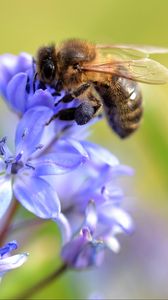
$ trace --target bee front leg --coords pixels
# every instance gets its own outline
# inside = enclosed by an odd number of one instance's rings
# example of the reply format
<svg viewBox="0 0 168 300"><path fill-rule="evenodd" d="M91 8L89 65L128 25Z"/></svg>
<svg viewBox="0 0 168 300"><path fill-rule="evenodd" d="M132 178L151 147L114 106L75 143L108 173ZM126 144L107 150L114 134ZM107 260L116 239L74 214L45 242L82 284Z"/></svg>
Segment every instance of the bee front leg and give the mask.
<svg viewBox="0 0 168 300"><path fill-rule="evenodd" d="M85 83L83 84L75 90L70 92L58 101L55 105L56 107L59 103L63 102L64 103L68 103L74 100L76 98L81 96L79 95L81 95L90 87L90 83Z"/></svg>

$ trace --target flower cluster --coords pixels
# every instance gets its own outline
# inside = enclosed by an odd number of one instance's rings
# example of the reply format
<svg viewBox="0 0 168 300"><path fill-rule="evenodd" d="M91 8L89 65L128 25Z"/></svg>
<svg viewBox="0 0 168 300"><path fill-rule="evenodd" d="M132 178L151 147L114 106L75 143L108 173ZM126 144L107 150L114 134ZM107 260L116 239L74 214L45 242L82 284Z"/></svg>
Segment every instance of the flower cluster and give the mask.
<svg viewBox="0 0 168 300"><path fill-rule="evenodd" d="M63 121L56 119L47 126L47 122L61 109L75 107L79 104L79 100L75 99L69 103L63 103L59 100L65 95L65 90L58 94L54 88L43 84L37 78L34 82L35 66L31 56L22 52L19 56L15 56L7 54L0 57L0 92L10 109L18 114L18 123L15 136L14 153L10 151L7 145L8 141L6 137L2 137L0 141L0 217L4 216L11 202L15 198L28 210L41 218L54 220L60 227L63 240L63 245L61 253L62 259L70 266L76 268L84 268L91 265L97 265L101 263L106 248L118 253L119 245L116 235L121 232L130 233L133 228L130 216L120 207L125 196L115 180L121 175L132 175L132 170L128 167L120 165L118 159L105 149L100 146L87 141L88 127L99 119L97 118L82 126L77 125L74 121Z"/></svg>

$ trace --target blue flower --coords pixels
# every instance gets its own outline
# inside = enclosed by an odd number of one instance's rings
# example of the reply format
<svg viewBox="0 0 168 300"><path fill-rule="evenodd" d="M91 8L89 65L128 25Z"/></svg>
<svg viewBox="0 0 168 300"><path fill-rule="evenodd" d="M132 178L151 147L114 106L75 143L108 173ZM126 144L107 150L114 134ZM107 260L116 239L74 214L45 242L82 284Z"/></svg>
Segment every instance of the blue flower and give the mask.
<svg viewBox="0 0 168 300"><path fill-rule="evenodd" d="M27 253L18 254L11 256L9 256L10 252L17 249L18 247L18 245L16 241L13 241L6 244L6 245L1 248L0 249L0 278L7 272L11 270L19 267L24 264L24 263L27 259L28 255Z"/></svg>
<svg viewBox="0 0 168 300"><path fill-rule="evenodd" d="M51 126L45 126L46 122L52 115L52 110L44 106L39 106L28 110L20 121L16 130L15 145L15 152L13 155L8 148L6 142L6 138L1 139L0 144L0 203L0 217L2 217L8 208L14 196L24 207L39 217L44 218L57 218L60 212L60 202L55 188L50 183L51 175L59 175L71 171L87 161L87 153L78 141L60 138L61 132L58 131L58 136L53 128L55 124L51 124Z"/></svg>
<svg viewBox="0 0 168 300"><path fill-rule="evenodd" d="M0 56L0 92L3 96L5 99L7 96L7 88L8 84L14 75L19 74L17 73L23 72L29 69L32 65L32 56L26 53L22 53L18 56L17 56L10 54L5 54Z"/></svg>
<svg viewBox="0 0 168 300"><path fill-rule="evenodd" d="M6 140L2 139L0 145L1 158L0 163L0 201L2 202L0 214L2 216L8 208L12 198L12 194L30 211L42 218L51 218L57 222L60 227L63 239L63 247L61 253L63 260L70 266L76 268L83 268L93 265L97 265L102 262L106 248L118 253L120 247L116 235L123 232L131 233L133 229L132 221L128 213L121 208L124 195L122 189L115 183L120 175L132 175L132 170L128 167L120 165L118 159L107 150L85 140L88 127L97 120L96 118L85 125L79 126L73 121L62 121L57 119L46 126L51 117L59 110L79 105L79 100L75 99L69 103L58 102L65 95L65 91L58 93L52 87L42 84L38 79L34 82L35 66L31 57L24 55L23 65L18 61L23 55L14 58L7 55L0 58L0 91L10 107L22 117L17 128L15 142L15 154L12 155L6 145ZM8 63L4 62L6 58Z"/></svg>
<svg viewBox="0 0 168 300"><path fill-rule="evenodd" d="M62 234L65 240L62 251L62 257L64 261L74 268L84 268L93 265L98 265L102 262L106 248L118 253L120 247L116 235L123 232L130 234L133 230L133 223L128 213L122 209L121 205L124 198L124 194L121 188L116 183L117 178L122 175L132 175L133 171L129 167L120 165L116 157L105 149L99 146L83 140L82 144L89 156L89 160L82 166L73 172L73 177L69 173L62 176L61 180L57 180L57 191L61 200L62 212L64 218L61 225ZM68 195L65 191L65 185L68 191ZM66 235L67 231L69 235Z"/></svg>

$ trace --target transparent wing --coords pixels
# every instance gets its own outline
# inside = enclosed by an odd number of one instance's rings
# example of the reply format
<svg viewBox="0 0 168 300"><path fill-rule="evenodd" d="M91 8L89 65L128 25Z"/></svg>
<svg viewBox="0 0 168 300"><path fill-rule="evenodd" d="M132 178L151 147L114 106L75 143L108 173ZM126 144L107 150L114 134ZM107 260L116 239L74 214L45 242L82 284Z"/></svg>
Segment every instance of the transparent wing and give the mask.
<svg viewBox="0 0 168 300"><path fill-rule="evenodd" d="M115 75L136 81L144 83L153 84L163 84L168 82L168 70L167 68L156 61L151 59L145 58L137 60L119 61L113 61L105 63L92 65L86 65L82 67L83 71L90 72L96 72L110 74Z"/></svg>
<svg viewBox="0 0 168 300"><path fill-rule="evenodd" d="M101 44L97 44L95 48L99 50L100 56L105 57L107 58L108 56L121 58L124 59L134 59L147 58L151 55L149 54L163 54L168 53L168 48L157 47L153 46L143 45L123 44L115 44L109 45Z"/></svg>

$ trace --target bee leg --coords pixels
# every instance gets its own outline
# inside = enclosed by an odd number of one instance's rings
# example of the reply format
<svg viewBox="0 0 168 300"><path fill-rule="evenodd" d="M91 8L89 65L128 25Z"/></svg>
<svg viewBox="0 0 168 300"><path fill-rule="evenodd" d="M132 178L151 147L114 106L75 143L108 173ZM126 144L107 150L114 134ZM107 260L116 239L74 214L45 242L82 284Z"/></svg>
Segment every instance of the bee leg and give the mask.
<svg viewBox="0 0 168 300"><path fill-rule="evenodd" d="M82 94L90 87L90 83L85 83L83 84L75 90L71 92L70 92L58 101L55 105L56 107L59 103L63 102L64 103L68 103L72 101L76 98L80 96Z"/></svg>
<svg viewBox="0 0 168 300"><path fill-rule="evenodd" d="M83 125L89 122L93 117L95 113L95 110L93 106L88 102L84 102L80 104L76 109L74 118L77 124L79 125Z"/></svg>
<svg viewBox="0 0 168 300"><path fill-rule="evenodd" d="M75 115L75 120L78 125L83 125L89 122L93 117L97 115L102 105L101 99L99 95L96 91L92 84L90 84L85 93L78 98L81 99L82 103L76 108Z"/></svg>
<svg viewBox="0 0 168 300"><path fill-rule="evenodd" d="M59 118L61 120L67 121L71 121L75 120L75 112L77 108L66 108L68 109L63 109L58 112L57 114L53 115L50 119L45 125L48 126L51 122L57 118Z"/></svg>
<svg viewBox="0 0 168 300"><path fill-rule="evenodd" d="M55 119L58 118L63 121L71 121L75 120L78 125L83 125L90 121L93 117L95 113L95 108L88 102L83 102L77 107L65 109L60 110L57 114L53 115L51 119L45 124L48 125Z"/></svg>
<svg viewBox="0 0 168 300"><path fill-rule="evenodd" d="M96 106L94 106L89 102L85 102L81 103L76 109L75 114L75 120L78 125L83 125L89 122L96 114L100 107L100 105Z"/></svg>

